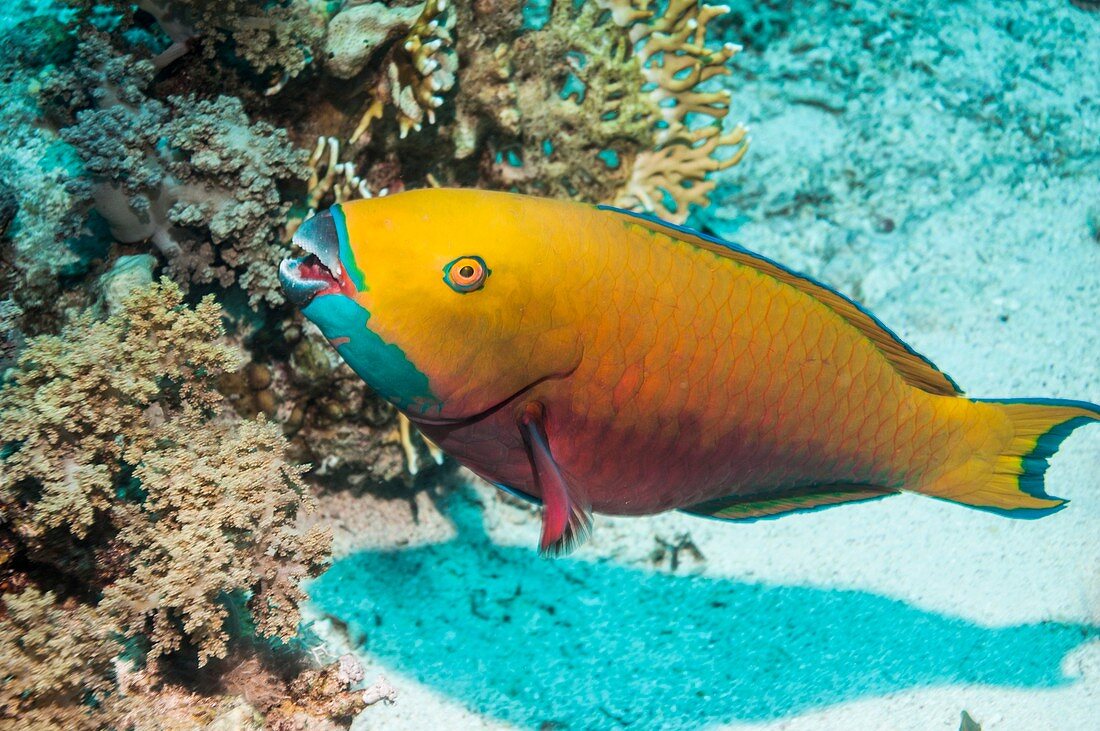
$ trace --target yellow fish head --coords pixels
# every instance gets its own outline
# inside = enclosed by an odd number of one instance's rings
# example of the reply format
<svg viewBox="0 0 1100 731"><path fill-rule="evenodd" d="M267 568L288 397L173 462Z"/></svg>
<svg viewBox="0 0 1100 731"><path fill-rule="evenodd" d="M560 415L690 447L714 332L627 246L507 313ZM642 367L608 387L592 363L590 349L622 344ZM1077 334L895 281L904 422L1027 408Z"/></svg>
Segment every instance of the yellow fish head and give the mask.
<svg viewBox="0 0 1100 731"><path fill-rule="evenodd" d="M579 267L542 238L544 230L522 207L523 198L480 191L426 190L340 204L305 221L294 236L294 243L309 255L281 262L280 279L289 299L322 331L353 370L378 393L416 420L445 422L468 419L488 411L543 380L570 373L580 360L580 341L570 311L569 288L559 277Z"/></svg>

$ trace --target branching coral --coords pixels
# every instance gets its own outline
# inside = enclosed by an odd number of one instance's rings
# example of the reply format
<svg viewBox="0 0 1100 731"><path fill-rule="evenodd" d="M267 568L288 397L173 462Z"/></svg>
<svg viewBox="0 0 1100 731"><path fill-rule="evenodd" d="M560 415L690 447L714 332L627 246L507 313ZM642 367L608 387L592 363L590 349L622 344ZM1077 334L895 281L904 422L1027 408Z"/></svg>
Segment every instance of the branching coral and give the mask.
<svg viewBox="0 0 1100 731"><path fill-rule="evenodd" d="M720 125L729 110L730 96L727 91L700 91L697 86L717 76L728 74L727 62L740 48L729 43L713 51L706 44L707 24L728 11L726 6L698 4L697 0L671 0L661 15L651 22L633 23L630 36L639 50L639 59L648 95L660 111L661 122L657 124L656 148L639 152L628 182L615 199L615 205L654 212L670 220L683 220L691 205L705 206L715 184L706 175L738 164L747 150L746 130L741 126L722 134ZM713 123L703 127L692 126L692 115L713 118ZM597 0L606 6L612 5L614 0Z"/></svg>
<svg viewBox="0 0 1100 731"><path fill-rule="evenodd" d="M341 146L338 138L321 136L318 140L308 161L310 172L304 204L292 212L284 229L284 241L288 241L304 220L316 213L324 202L329 205L355 199L386 195L391 191L385 186L373 192L369 181L360 174L355 163L350 161L341 162Z"/></svg>
<svg viewBox="0 0 1100 731"><path fill-rule="evenodd" d="M705 207L716 184L713 180L708 180L706 175L738 164L747 150L746 129L738 127L728 134L722 134L721 129L715 125L689 130L684 127L678 128L679 137L672 138L655 150L640 152L636 158L630 177L614 199L614 204L623 208L655 212L660 216L669 220L682 220L689 205ZM736 153L721 159L716 153L723 146L736 146Z"/></svg>
<svg viewBox="0 0 1100 731"><path fill-rule="evenodd" d="M736 163L743 138L718 132L730 97L702 86L724 71L733 47L708 48L706 26L718 10L687 0L589 0L543 4L544 16L498 0L345 2L329 24L323 76L319 67L291 105L264 101L308 65L320 43L321 20L341 4L290 0L69 0L89 11L68 41L76 56L40 73L35 85L47 123L76 152L65 194L79 200L81 235L105 240L87 267L118 264L102 277L96 314L71 315L61 333L27 340L6 323L19 318L18 301L0 305L0 361L13 368L0 389L0 659L17 671L0 673L0 726L15 718L45 728L324 727L322 717L345 723L367 703L392 697L392 689L378 686L366 698L351 690L363 677L351 667L303 668L299 630L300 581L322 570L329 539L302 518L311 501L297 459L318 463L317 477L350 486L408 480L427 455L393 411L345 367L317 332L305 332L279 309L264 309L265 326L245 339L254 361L243 371L241 349L224 339L221 310L210 300L186 307L181 289L196 283L215 291L239 283L255 305L280 302L275 265L298 218L326 204L436 181L512 188L644 208L680 219L711 192L706 173ZM149 284L156 259L143 252L145 241L176 283ZM70 275L84 278L83 305L97 300L88 267ZM97 216L83 216L94 205L120 245L111 247ZM290 142L318 140L312 158Z"/></svg>
<svg viewBox="0 0 1100 731"><path fill-rule="evenodd" d="M56 119L75 122L62 130L62 136L77 149L91 182L88 194L118 240L127 243L150 240L167 260L171 271L180 283L218 281L223 287L237 280L249 293L253 305L263 300L275 304L282 301L275 271L284 251L278 240L287 207L280 201L279 182L306 176L305 153L290 145L285 132L264 122L251 123L238 99L223 95L209 101L192 96L171 96L164 103L146 96L143 91L152 78L153 64L113 53L105 39L92 35L82 44L75 68L55 74L44 86L43 96Z"/></svg>
<svg viewBox="0 0 1100 731"><path fill-rule="evenodd" d="M219 428L195 412L181 414L157 431L158 448L145 453L134 474L146 496L140 506L118 506L114 518L120 529L117 540L137 558L133 570L106 588L102 605L125 626L140 628L150 622L154 653L176 650L184 636L199 647L199 662L226 654L228 605L218 599L240 589L252 592L248 606L260 634L289 640L297 633L297 604L306 598L298 584L323 566L328 537L317 530L301 536L293 525L306 493L297 469L285 463L286 444L280 430L268 422L246 421L230 429Z"/></svg>
<svg viewBox="0 0 1100 731"><path fill-rule="evenodd" d="M350 139L354 143L365 134L374 120L381 118L387 105L395 110L400 135L403 139L410 130L420 131L425 121L429 124L435 123L435 110L444 104L444 95L455 85L458 58L453 48L452 30L455 23L455 14L447 8L447 0L426 0L420 15L404 36L393 48L384 66L385 73L378 81L370 103Z"/></svg>
<svg viewBox="0 0 1100 731"><path fill-rule="evenodd" d="M169 182L166 192L176 199L167 216L174 225L207 228L226 271L235 271L241 286L251 293L254 301L262 297L270 302L281 302L274 265L285 254L278 244L278 233L288 207L281 203L276 181L304 177L303 154L291 146L283 131L263 122L250 124L239 100L224 95L210 101L189 97L169 97L168 102L174 113L170 122L165 126L163 140L176 159L168 164L169 181L178 181L176 188Z"/></svg>
<svg viewBox="0 0 1100 731"><path fill-rule="evenodd" d="M658 125L658 141L663 142L670 136L677 125L687 125L691 114L705 115L720 121L728 113L730 94L724 90L712 92L698 90L698 86L712 78L730 73L726 63L741 49L734 44L725 44L713 50L706 45L707 26L710 22L728 11L727 6L702 4L695 0L671 0L660 15L644 22L635 22L629 26L631 39L637 46L639 60L648 95L657 105L664 123ZM610 6L610 0L596 0Z"/></svg>
<svg viewBox="0 0 1100 731"><path fill-rule="evenodd" d="M208 299L192 309L182 307L179 289L164 284L131 298L120 313L100 323L89 313L77 318L61 335L34 338L21 355L19 368L0 393L0 435L15 449L3 459L0 488L6 515L15 511L19 533L28 539L40 537L53 528L61 528L83 539L96 522L96 514L115 507L116 483L126 464L137 465L156 443L157 420L173 417L182 410L201 411L216 405L219 397L210 385L210 375L239 367L239 356L229 347L216 341L221 333L220 308Z"/></svg>
<svg viewBox="0 0 1100 731"><path fill-rule="evenodd" d="M186 643L197 651L200 662L225 655L228 636L224 625L235 593L244 593L260 634L288 638L296 632L301 579L322 569L328 538L317 529L302 535L294 528L298 512L310 504L296 466L286 460L286 441L272 424L231 419L213 385L219 372L239 366L238 353L221 342L221 310L208 298L193 309L183 306L179 287L166 280L127 299L119 313L102 322L82 315L59 335L31 339L12 379L0 392L0 430L5 444L0 475L0 515L15 544L13 561L29 562L31 579L43 568L101 597L95 608L118 636L147 638L152 656L180 649Z"/></svg>
<svg viewBox="0 0 1100 731"><path fill-rule="evenodd" d="M684 220L691 205L705 205L711 186L705 183L707 174L737 163L745 149L745 133L741 127L722 135L719 126L729 110L730 97L727 91L706 91L704 83L728 72L727 62L738 49L730 44L713 49L704 42L708 23L726 10L723 6L700 5L696 0L673 0L656 11L650 0L589 0L583 3L555 3L549 17L511 44L484 37L461 49L467 62L460 76L464 93L457 98L455 145L459 156L471 155L487 137L489 149L482 167L497 186L533 192L608 202L656 212L670 220Z"/></svg>
<svg viewBox="0 0 1100 731"><path fill-rule="evenodd" d="M334 137L320 137L309 160L312 172L308 182L307 207L311 213L316 211L320 203L331 194L334 203L360 198L370 198L376 195L387 195L390 191L385 188L373 193L367 180L359 175L354 162L340 162L340 141Z"/></svg>

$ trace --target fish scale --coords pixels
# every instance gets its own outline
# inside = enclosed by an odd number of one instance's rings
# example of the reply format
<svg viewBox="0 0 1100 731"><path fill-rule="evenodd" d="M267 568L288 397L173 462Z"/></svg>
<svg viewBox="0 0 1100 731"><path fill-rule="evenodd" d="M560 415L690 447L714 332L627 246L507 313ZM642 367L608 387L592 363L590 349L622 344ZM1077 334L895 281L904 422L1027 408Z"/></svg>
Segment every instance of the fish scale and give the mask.
<svg viewBox="0 0 1100 731"><path fill-rule="evenodd" d="M966 399L951 380L850 299L739 246L629 211L484 191L438 189L341 204L301 225L294 242L313 256L283 261L279 272L290 299L300 305L357 373L409 417L438 446L490 482L544 503L541 550L561 553L584 539L592 513L647 514L675 508L728 520L754 519L911 491L980 508L1028 517L1052 513L1064 504L1043 491L1046 462L1073 428L1100 418L1100 407L1083 402L1044 399L986 402Z"/></svg>
<svg viewBox="0 0 1100 731"><path fill-rule="evenodd" d="M619 237L593 237L609 250L596 258L624 257L620 272L630 272L628 262L644 260L659 284L644 294L645 307L638 311L638 275L614 277L601 292L604 315L589 332L585 360L568 382L542 385L528 396L552 404L564 401L583 404L583 408L562 415L551 407L546 428L563 470L583 484L595 510L618 513L623 490L632 490L626 512L645 513L665 509L686 498L698 502L721 495L754 493L779 486L795 487L816 482L896 483L903 467L876 459L870 451L881 428L895 417L872 399L857 399L822 419L813 417L816 394L840 391L847 376L864 377L873 393L890 388L876 384L898 380L889 365L871 346L837 338L838 350L818 354L817 362L798 357L807 330L849 327L822 316L817 302L789 288L766 298L760 291L769 284L757 273L716 255L698 256L694 249L630 224ZM628 404L615 401L615 388L633 372L622 363L643 363L654 353L662 367L645 375ZM830 428L847 435L822 453L804 456L802 434ZM655 440L636 438L653 419L673 427ZM847 469L825 474L815 472L824 462L843 463ZM715 339L715 332L753 333L751 338ZM818 386L812 391L790 389L791 383L807 379ZM623 455L628 466L598 458L609 451ZM731 419L727 406L735 401L743 405L738 419ZM648 332L645 340L628 337L630 330ZM558 392L579 384L586 386L565 395ZM767 302L765 307L753 309L752 300ZM668 319L646 314L667 311ZM618 374L619 380L611 383L605 374ZM644 258L634 254L639 249L649 252ZM905 398L899 382L896 397ZM704 347L709 341L726 347Z"/></svg>

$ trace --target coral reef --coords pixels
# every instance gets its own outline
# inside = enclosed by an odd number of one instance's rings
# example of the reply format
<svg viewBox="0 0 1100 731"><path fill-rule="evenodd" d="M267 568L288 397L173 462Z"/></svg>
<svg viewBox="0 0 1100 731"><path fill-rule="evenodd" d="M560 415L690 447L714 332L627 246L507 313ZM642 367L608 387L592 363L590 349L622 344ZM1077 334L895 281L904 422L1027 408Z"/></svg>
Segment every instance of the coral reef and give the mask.
<svg viewBox="0 0 1100 731"><path fill-rule="evenodd" d="M221 309L209 298L192 308L184 306L179 288L167 280L127 296L118 312L101 321L88 314L77 317L60 335L31 338L0 395L0 434L4 434L0 494L4 547L0 575L5 591L4 654L22 653L18 664L31 674L3 685L9 711L42 705L44 713L86 713L75 708L111 681L105 661L126 648L104 643L122 641L149 662L165 654L193 653L199 666L227 655L235 613L244 607L258 635L291 640L297 632L301 580L323 569L330 539L322 528L299 531L295 521L311 500L300 478L302 468L286 460L287 444L276 426L263 421L240 421L225 415L224 398L213 389L218 373L240 366L240 354L222 338ZM74 666L58 680L41 666L68 655ZM21 627L38 623L38 632L65 626L66 635L23 638ZM63 599L38 585L64 592Z"/></svg>
<svg viewBox="0 0 1100 731"><path fill-rule="evenodd" d="M73 298L57 285L58 278L80 276L86 272L91 259L99 253L100 243L77 238L58 237L58 231L68 229L73 200L65 184L79 164L76 155L41 121L30 76L51 65L67 63L76 47L64 23L46 14L29 17L4 30L7 45L0 57L0 124L4 134L0 150L0 287L0 353L0 363L6 363L12 354L2 352L11 338L18 340L20 329L33 333L49 328L56 322L54 309ZM9 17L19 15L13 7Z"/></svg>
<svg viewBox="0 0 1100 731"><path fill-rule="evenodd" d="M421 12L405 34L395 45L384 65L385 73L378 81L370 103L351 136L351 141L356 142L365 134L373 121L381 117L387 107L394 109L401 139L411 130L419 131L425 122L431 124L435 122L435 110L443 104L445 94L455 85L458 60L454 50L451 32L455 22L455 14L447 9L447 0L426 0Z"/></svg>
<svg viewBox="0 0 1100 731"><path fill-rule="evenodd" d="M193 46L201 45L204 58L212 59L222 47L231 46L233 55L246 62L256 74L275 73L274 78L269 79L268 94L275 94L311 63L324 34L323 3L257 0L138 0L136 6L151 16L172 43L157 55L154 62L157 68L162 68L188 53ZM85 11L102 12L103 5L112 4L123 17L130 17L131 4L115 0L109 3L87 0L69 0L70 4Z"/></svg>
<svg viewBox="0 0 1100 731"><path fill-rule="evenodd" d="M30 538L60 527L82 539L96 521L96 512L112 504L123 463L137 466L156 441L157 427L181 414L203 413L216 403L218 396L210 386L210 375L239 366L239 357L230 346L216 342L221 333L220 308L208 299L194 309L180 307L182 295L172 285L161 285L126 301L122 312L100 323L90 314L79 317L59 335L34 338L21 355L19 368L0 392L0 432L9 446L0 480L6 507L20 506L20 532ZM36 485L31 493L22 484L29 481Z"/></svg>
<svg viewBox="0 0 1100 731"><path fill-rule="evenodd" d="M278 182L306 176L305 153L290 145L285 132L264 122L251 123L238 98L224 95L204 100L193 95L169 97L162 102L145 95L154 71L153 63L115 54L106 38L92 33L80 44L74 65L47 75L41 93L51 116L64 124L60 135L78 151L86 177L72 183L109 223L112 235L124 244L149 240L167 260L173 276L183 284L217 282L224 287L236 281L249 292L251 303L282 301L274 272L283 251L277 244L288 205L281 202Z"/></svg>
<svg viewBox="0 0 1100 731"><path fill-rule="evenodd" d="M363 71L372 55L385 43L407 33L422 12L418 7L397 5L392 7L381 1L362 4L350 4L334 16L328 24L325 42L325 65L328 72L337 78L350 79Z"/></svg>
<svg viewBox="0 0 1100 731"><path fill-rule="evenodd" d="M23 724L21 728L64 729L94 728L85 710L88 700L106 692L110 687L112 660L119 650L109 639L111 628L102 611L74 600L59 602L53 592L43 592L31 587L16 593L4 593L0 598L0 664L4 669L4 678L0 686L0 726L13 728L12 723Z"/></svg>
<svg viewBox="0 0 1100 731"><path fill-rule="evenodd" d="M0 115L12 142L0 153L0 521L0 655L15 671L0 680L0 728L24 722L40 728L339 728L371 703L393 701L394 690L382 682L363 691L363 670L348 658L326 664L305 650L316 639L300 621L303 581L324 568L332 527L348 546L374 521L423 521L427 532L449 529L436 509L443 456L424 442L337 357L319 332L283 305L275 274L297 224L328 204L432 184L483 186L614 203L682 220L711 193L710 174L740 161L747 140L739 127L721 128L731 100L713 81L725 73L736 47L706 44L706 32L722 9L687 0L595 0L537 5L489 0L322 1L318 0L65 0L43 4L11 33L14 49L0 61Z"/></svg>
<svg viewBox="0 0 1100 731"><path fill-rule="evenodd" d="M704 183L707 174L736 164L745 152L746 136L741 127L724 134L717 125L728 114L730 97L726 90L704 91L705 82L728 72L727 63L738 48L730 43L713 50L705 42L707 27L725 9L688 0L675 0L659 8L648 2L593 0L583 3L554 3L546 19L510 44L506 36L519 30L513 26L475 30L458 45L466 65L458 74L463 92L456 97L455 155L461 160L485 147L481 164L490 185L528 192L607 202L657 213L671 220L684 221L693 205L705 204L710 185Z"/></svg>
<svg viewBox="0 0 1100 731"><path fill-rule="evenodd" d="M352 3L334 16L328 26L326 70L363 92L357 124L319 129L320 136L346 139L344 164L351 164L378 189L435 183L477 185L609 203L654 212L681 222L695 206L704 205L713 186L706 177L739 162L748 144L744 128L720 128L729 111L730 92L713 87L712 79L728 73L728 64L738 47L731 43L714 47L706 41L709 26L726 8L685 0L662 4L644 0L601 0L549 4L538 13L524 5L428 0L414 21L412 6ZM397 157L398 173L384 179L373 173L377 163Z"/></svg>

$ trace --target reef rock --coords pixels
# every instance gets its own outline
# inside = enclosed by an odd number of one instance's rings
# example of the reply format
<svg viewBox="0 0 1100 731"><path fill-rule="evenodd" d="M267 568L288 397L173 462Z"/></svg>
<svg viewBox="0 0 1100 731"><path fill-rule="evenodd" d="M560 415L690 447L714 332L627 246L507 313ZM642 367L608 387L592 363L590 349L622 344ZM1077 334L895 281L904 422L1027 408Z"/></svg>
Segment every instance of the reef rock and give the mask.
<svg viewBox="0 0 1100 731"><path fill-rule="evenodd" d="M365 67L370 57L386 40L409 30L420 14L420 9L416 7L390 7L380 1L346 8L333 17L328 26L325 48L326 57L325 66L328 72L339 78L347 79L359 74Z"/></svg>

